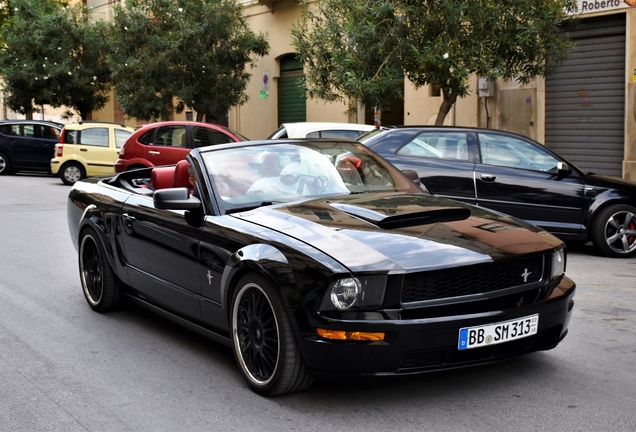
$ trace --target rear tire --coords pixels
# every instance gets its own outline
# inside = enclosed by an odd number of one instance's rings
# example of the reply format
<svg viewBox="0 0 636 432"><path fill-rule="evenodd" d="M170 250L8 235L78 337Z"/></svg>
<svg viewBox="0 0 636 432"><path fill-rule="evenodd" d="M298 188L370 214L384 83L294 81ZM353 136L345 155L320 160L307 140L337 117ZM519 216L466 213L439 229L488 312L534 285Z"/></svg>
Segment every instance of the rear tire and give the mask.
<svg viewBox="0 0 636 432"><path fill-rule="evenodd" d="M67 162L60 170L60 178L64 184L68 185L72 185L76 182L86 177L85 171L82 165L76 162Z"/></svg>
<svg viewBox="0 0 636 432"><path fill-rule="evenodd" d="M9 158L2 153L0 153L0 175L4 175L13 173L12 172L11 167L11 162L10 164Z"/></svg>
<svg viewBox="0 0 636 432"><path fill-rule="evenodd" d="M591 239L595 247L605 255L610 257L625 258L636 255L636 208L629 205L621 204L610 206L600 211L592 223L591 230Z"/></svg>
<svg viewBox="0 0 636 432"><path fill-rule="evenodd" d="M101 312L106 312L114 309L119 305L121 296L121 289L106 256L105 250L95 230L91 228L88 228L81 234L78 260L79 264L80 279L85 297L89 305L94 311Z"/></svg>
<svg viewBox="0 0 636 432"><path fill-rule="evenodd" d="M253 391L262 395L271 396L299 391L309 386L313 381L307 372L298 348L289 318L278 295L269 282L261 275L252 272L241 279L234 293L231 308L231 334L236 361L246 381Z"/></svg>

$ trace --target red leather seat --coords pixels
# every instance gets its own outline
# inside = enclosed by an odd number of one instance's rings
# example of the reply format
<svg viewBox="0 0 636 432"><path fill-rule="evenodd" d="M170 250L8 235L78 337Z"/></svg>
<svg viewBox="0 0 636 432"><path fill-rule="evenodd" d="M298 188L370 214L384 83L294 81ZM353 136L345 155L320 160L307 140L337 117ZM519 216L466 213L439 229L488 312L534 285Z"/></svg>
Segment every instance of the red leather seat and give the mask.
<svg viewBox="0 0 636 432"><path fill-rule="evenodd" d="M172 187L175 168L173 167L156 167L152 169L151 178L151 184L155 190L159 189L170 188Z"/></svg>
<svg viewBox="0 0 636 432"><path fill-rule="evenodd" d="M186 160L180 160L177 164L174 170L173 180L172 187L187 187L190 191L193 186L189 180L189 172L188 174L189 162Z"/></svg>

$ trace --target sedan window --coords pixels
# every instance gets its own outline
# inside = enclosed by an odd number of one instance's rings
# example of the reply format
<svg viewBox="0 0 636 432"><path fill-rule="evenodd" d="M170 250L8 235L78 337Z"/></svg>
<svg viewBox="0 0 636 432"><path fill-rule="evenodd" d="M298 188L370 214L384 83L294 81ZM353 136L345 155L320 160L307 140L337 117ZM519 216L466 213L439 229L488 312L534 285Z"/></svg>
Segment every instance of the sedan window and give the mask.
<svg viewBox="0 0 636 432"><path fill-rule="evenodd" d="M467 148L467 138L466 133L427 132L426 132L419 135L406 144L398 150L397 155L435 158L460 160L469 161L469 154Z"/></svg>
<svg viewBox="0 0 636 432"><path fill-rule="evenodd" d="M558 160L547 152L542 149L527 142L510 136L483 133L479 133L479 138L482 161L485 164L527 169L548 172L556 172Z"/></svg>
<svg viewBox="0 0 636 432"><path fill-rule="evenodd" d="M321 131L317 131L309 133L305 136L308 138L338 138L355 139L361 135L361 131L353 130L325 130Z"/></svg>

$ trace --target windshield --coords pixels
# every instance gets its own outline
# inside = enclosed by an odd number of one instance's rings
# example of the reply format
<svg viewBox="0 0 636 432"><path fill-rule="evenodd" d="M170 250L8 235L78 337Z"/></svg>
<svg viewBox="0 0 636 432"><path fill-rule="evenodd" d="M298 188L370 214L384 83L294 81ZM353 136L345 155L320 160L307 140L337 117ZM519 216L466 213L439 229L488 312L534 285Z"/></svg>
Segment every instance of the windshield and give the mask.
<svg viewBox="0 0 636 432"><path fill-rule="evenodd" d="M386 192L423 192L392 166L360 144L340 142L308 142L306 143L279 143L240 147L202 153L204 162L220 206L225 212L235 210L310 197L349 195L353 193Z"/></svg>
<svg viewBox="0 0 636 432"><path fill-rule="evenodd" d="M363 143L367 140L387 130L388 129L384 128L379 127L360 135L356 140Z"/></svg>

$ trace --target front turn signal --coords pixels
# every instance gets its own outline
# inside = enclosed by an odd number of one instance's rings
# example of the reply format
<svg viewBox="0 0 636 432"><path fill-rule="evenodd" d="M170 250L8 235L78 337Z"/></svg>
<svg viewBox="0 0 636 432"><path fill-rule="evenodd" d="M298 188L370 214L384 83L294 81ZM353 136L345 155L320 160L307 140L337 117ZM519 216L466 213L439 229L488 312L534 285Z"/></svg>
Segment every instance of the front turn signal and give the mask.
<svg viewBox="0 0 636 432"><path fill-rule="evenodd" d="M332 330L317 328L316 331L318 335L322 338L327 339L339 340L362 341L379 341L384 340L385 334L382 332L360 332L344 331Z"/></svg>

